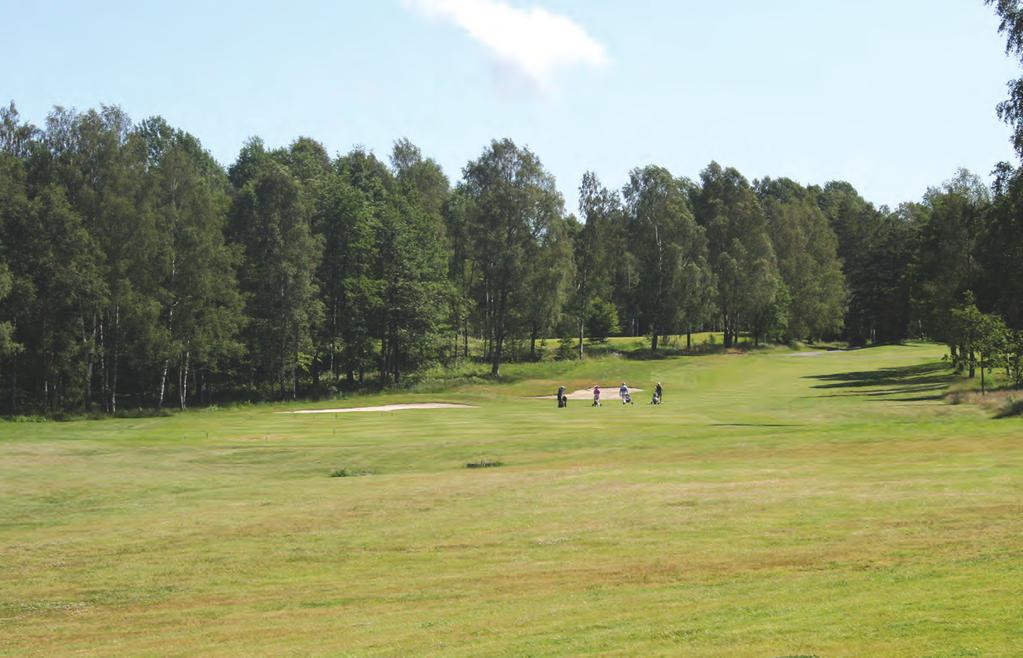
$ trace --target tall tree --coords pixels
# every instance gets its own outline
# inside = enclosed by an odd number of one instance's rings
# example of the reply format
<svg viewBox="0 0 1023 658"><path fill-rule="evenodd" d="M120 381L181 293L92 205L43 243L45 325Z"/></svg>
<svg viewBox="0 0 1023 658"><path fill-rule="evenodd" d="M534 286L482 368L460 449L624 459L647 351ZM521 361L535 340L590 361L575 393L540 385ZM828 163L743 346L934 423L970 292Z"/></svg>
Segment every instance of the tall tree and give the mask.
<svg viewBox="0 0 1023 658"><path fill-rule="evenodd" d="M572 218L555 217L550 222L547 230L542 233L529 258L530 264L525 287L530 292L520 300L522 307L521 311L528 329L530 344L530 359L536 359L536 341L557 330L562 323L562 316L575 279L575 265L570 234Z"/></svg>
<svg viewBox="0 0 1023 658"><path fill-rule="evenodd" d="M441 209L449 185L436 162L422 158L419 149L406 139L395 144L391 159L395 182L386 203L381 208L376 250L378 274L381 285L379 316L380 363L381 381L399 383L403 372L433 360L439 352L443 325L448 315L445 303L448 299L446 244Z"/></svg>
<svg viewBox="0 0 1023 658"><path fill-rule="evenodd" d="M763 208L748 181L735 169L722 167L713 161L701 174L701 188L695 196L696 218L707 232L711 265L715 276L717 291L716 302L722 318L725 346L730 347L735 341L742 326L749 328L756 339L766 329L766 321L779 313L776 304L783 283L779 274Z"/></svg>
<svg viewBox="0 0 1023 658"><path fill-rule="evenodd" d="M996 170L995 196L977 244L976 258L980 265L979 283L977 288L978 300L985 308L996 310L1014 329L1023 329L1023 169L1012 170L1008 165L1004 164Z"/></svg>
<svg viewBox="0 0 1023 658"><path fill-rule="evenodd" d="M7 242L19 245L10 255L12 273L21 280L20 299L15 300L16 326L26 353L18 362L24 364L23 386L29 389L42 408L48 412L81 405L87 403L90 384L91 354L95 348L88 322L97 307L102 308L108 293L102 270L102 251L89 234L81 217L72 209L60 187L52 184L39 191L28 207L5 222L4 233Z"/></svg>
<svg viewBox="0 0 1023 658"><path fill-rule="evenodd" d="M707 262L707 242L704 229L697 224L691 210L685 187L665 169L656 165L632 170L623 192L626 205L626 218L630 250L637 265L638 278L636 296L641 319L651 336L651 350L657 350L659 336L690 326L695 318L686 317L686 312L699 306L698 300L705 295L712 282Z"/></svg>
<svg viewBox="0 0 1023 658"><path fill-rule="evenodd" d="M524 297L534 293L527 289L531 267L530 257L536 252L535 247L563 212L563 201L555 186L554 178L544 170L540 160L528 149L518 147L509 139L492 142L479 158L469 163L464 170L463 192L470 203L469 220L472 230L472 251L481 282L478 301L483 309L487 336L490 342L491 373L499 376L506 339L516 327L516 311Z"/></svg>
<svg viewBox="0 0 1023 658"><path fill-rule="evenodd" d="M837 252L837 237L813 197L804 187L789 179L774 179L766 178L755 185L765 210L770 237L778 263L778 267L788 295L787 312L787 324L783 329L787 338L817 339L838 334L843 324L846 300L845 282Z"/></svg>
<svg viewBox="0 0 1023 658"><path fill-rule="evenodd" d="M163 406L169 368L176 367L179 407L187 407L190 377L204 381L208 372L242 351L237 338L242 322L243 300L237 286L236 270L240 262L241 250L225 244L224 231L229 203L227 178L194 137L173 129L161 118L153 118L141 123L139 130L148 152L149 202L155 215L162 245L159 256L150 266L159 272L159 328L150 338L150 353L162 352L161 357L157 406ZM201 372L201 379L194 377L194 372Z"/></svg>
<svg viewBox="0 0 1023 658"><path fill-rule="evenodd" d="M1006 36L1006 53L1017 57L1023 64L1023 4L1018 0L985 0L986 4L993 5L1000 19L999 32ZM997 110L999 117L1013 128L1013 144L1018 154L1023 155L1023 77L1008 82L1009 98L999 104Z"/></svg>
<svg viewBox="0 0 1023 658"><path fill-rule="evenodd" d="M101 400L106 411L115 413L121 392L120 385L125 359L141 353L159 318L154 303L156 279L150 267L160 248L153 213L141 201L145 195L144 177L146 154L128 116L117 107L101 106L99 111L91 110L80 114L57 107L48 118L43 139L45 149L35 149L29 177L38 185L53 184L60 186L74 213L79 216L102 253L102 269L107 294L96 302L84 322L88 332L86 356L88 375L86 406L92 402L93 365L97 357Z"/></svg>
<svg viewBox="0 0 1023 658"><path fill-rule="evenodd" d="M913 282L910 266L917 249L921 207L914 204L905 204L894 211L883 208L879 210L863 199L849 182L828 182L823 188L809 188L838 238L838 254L842 261L849 297L844 325L846 339L855 346L869 342L897 342L907 337L910 323Z"/></svg>
<svg viewBox="0 0 1023 658"><path fill-rule="evenodd" d="M978 177L963 169L939 188L930 188L924 196L923 212L919 214L919 245L915 261L915 271L919 312L927 335L944 342L946 330L945 321L951 309L959 302L966 290L976 290L981 274L977 253L990 203L989 193Z"/></svg>
<svg viewBox="0 0 1023 658"><path fill-rule="evenodd" d="M241 287L248 297L247 308L249 323L244 333L254 375L267 380L280 397L297 397L298 373L307 369L312 359L312 330L322 317L322 303L318 298L314 275L322 253L322 244L310 231L307 202L303 197L301 184L285 166L265 152L260 141L251 141L243 150L238 163L245 170L231 172L241 185L235 197L231 216L230 233L244 251L245 259L239 275Z"/></svg>
<svg viewBox="0 0 1023 658"><path fill-rule="evenodd" d="M587 321L596 310L594 306L598 301L610 299L614 270L612 255L614 231L625 223L620 195L602 185L594 172L585 172L579 191L579 210L584 223L574 239L575 283L569 303L570 312L575 316L578 328L578 354L582 359L584 333Z"/></svg>
<svg viewBox="0 0 1023 658"><path fill-rule="evenodd" d="M323 369L330 373L332 381L345 374L349 388L354 385L356 373L361 372L369 365L373 347L369 331L370 301L370 271L375 245L375 221L365 196L350 185L336 171L321 180L313 199L312 230L323 239L324 253L316 276L325 312L325 321L322 325L318 340Z"/></svg>

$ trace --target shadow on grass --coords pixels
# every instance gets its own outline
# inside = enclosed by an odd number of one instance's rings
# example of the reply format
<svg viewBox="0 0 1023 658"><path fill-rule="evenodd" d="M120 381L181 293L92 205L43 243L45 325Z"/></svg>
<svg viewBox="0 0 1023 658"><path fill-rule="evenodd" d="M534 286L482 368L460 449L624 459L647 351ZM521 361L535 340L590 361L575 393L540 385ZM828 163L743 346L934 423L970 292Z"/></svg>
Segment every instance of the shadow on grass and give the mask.
<svg viewBox="0 0 1023 658"><path fill-rule="evenodd" d="M754 353L767 350L775 346L768 344L755 345L751 344L741 343L726 349L722 344L708 345L695 345L689 349L682 347L659 347L657 351L653 351L649 347L635 348L629 351L620 351L610 350L601 352L591 351L592 355L610 355L615 354L627 360L642 361L660 360L679 357L693 357L710 356L726 354L737 354Z"/></svg>
<svg viewBox="0 0 1023 658"><path fill-rule="evenodd" d="M754 427L777 428L783 428L804 427L807 425L801 424L783 424L761 423L714 423L709 426L716 427L734 427L749 428Z"/></svg>
<svg viewBox="0 0 1023 658"><path fill-rule="evenodd" d="M1023 416L1023 400L1010 400L1007 405L998 412L994 417L997 419L1003 419Z"/></svg>
<svg viewBox="0 0 1023 658"><path fill-rule="evenodd" d="M829 395L822 395L819 397L831 397L854 396L882 398L886 401L897 402L935 401L943 398L942 392L956 379L955 373L944 364L935 362L915 365L883 368L869 371L856 371L806 376L824 383L812 386L817 389L838 391ZM898 398L888 397L894 395L904 395Z"/></svg>

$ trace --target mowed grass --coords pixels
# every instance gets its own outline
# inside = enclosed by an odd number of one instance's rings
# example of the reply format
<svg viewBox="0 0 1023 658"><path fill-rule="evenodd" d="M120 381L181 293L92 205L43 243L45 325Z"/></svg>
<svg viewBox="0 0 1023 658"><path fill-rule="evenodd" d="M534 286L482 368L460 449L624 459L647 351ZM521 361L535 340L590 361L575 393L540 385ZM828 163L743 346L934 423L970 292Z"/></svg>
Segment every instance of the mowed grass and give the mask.
<svg viewBox="0 0 1023 658"><path fill-rule="evenodd" d="M192 412L167 418L0 425L0 655L438 655L1023 656L1023 418L996 420L973 405L945 405L940 396L951 380L936 345L914 345L815 354L789 351L651 359L610 356L578 363L507 367L510 383L466 386L442 393L369 396L343 401L344 406L425 401L466 402L477 408L296 416L277 412L331 403ZM624 409L609 389L600 410L574 400L566 410L532 396L623 381L646 390ZM666 386L664 406L648 406L649 392L658 379ZM499 468L466 469L466 462L499 460ZM329 477L338 468L365 476Z"/></svg>

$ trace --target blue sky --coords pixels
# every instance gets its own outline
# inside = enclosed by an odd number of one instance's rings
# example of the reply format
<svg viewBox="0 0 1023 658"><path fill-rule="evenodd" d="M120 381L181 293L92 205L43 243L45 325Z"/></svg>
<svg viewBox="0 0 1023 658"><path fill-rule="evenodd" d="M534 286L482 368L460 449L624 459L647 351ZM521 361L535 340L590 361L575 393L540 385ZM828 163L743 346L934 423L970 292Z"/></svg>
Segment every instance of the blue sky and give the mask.
<svg viewBox="0 0 1023 658"><path fill-rule="evenodd" d="M197 136L220 162L229 165L248 136L259 136L274 147L306 134L324 143L332 154L361 144L385 158L395 138L409 137L457 180L462 166L492 139L507 136L535 151L555 177L572 211L583 171L593 169L607 185L621 186L630 168L653 163L692 178L711 160L736 167L748 177L788 176L807 184L844 178L878 204L914 200L963 166L985 176L997 161L1012 159L1008 130L993 111L1018 67L1005 55L995 16L981 0L802 0L713 2L682 0L416 0L248 2L98 3L0 0L7 56L0 61L0 102L13 98L25 118L40 124L53 104L84 109L103 103L121 105L136 121L156 113Z"/></svg>

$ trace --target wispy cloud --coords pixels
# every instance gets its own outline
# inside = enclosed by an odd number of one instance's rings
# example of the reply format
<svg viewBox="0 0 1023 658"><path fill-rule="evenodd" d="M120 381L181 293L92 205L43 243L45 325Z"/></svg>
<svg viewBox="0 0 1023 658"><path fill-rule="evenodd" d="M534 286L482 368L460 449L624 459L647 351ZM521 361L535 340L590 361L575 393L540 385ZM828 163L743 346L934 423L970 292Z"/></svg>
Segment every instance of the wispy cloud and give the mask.
<svg viewBox="0 0 1023 658"><path fill-rule="evenodd" d="M430 17L455 24L488 49L502 72L511 73L544 91L553 90L558 75L578 67L599 68L609 61L603 46L589 35L584 29L567 17L538 8L520 9L496 0L402 0L406 7L415 9Z"/></svg>

